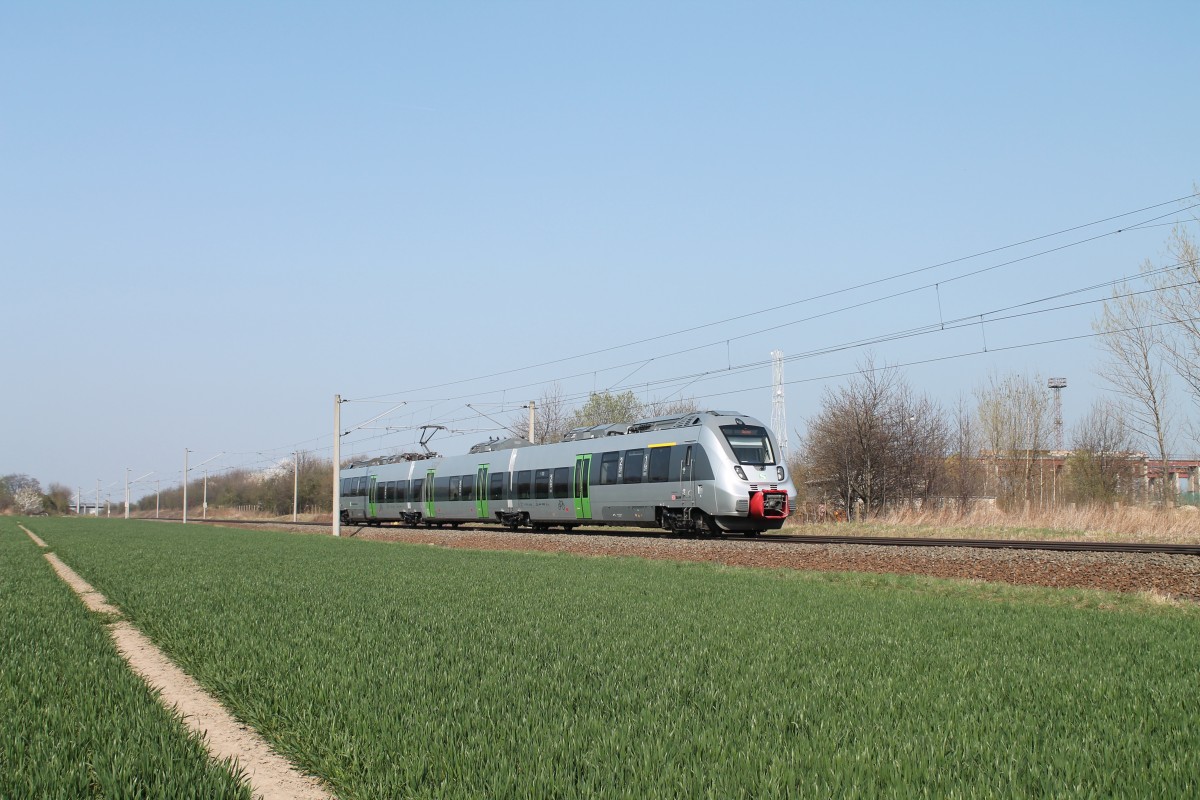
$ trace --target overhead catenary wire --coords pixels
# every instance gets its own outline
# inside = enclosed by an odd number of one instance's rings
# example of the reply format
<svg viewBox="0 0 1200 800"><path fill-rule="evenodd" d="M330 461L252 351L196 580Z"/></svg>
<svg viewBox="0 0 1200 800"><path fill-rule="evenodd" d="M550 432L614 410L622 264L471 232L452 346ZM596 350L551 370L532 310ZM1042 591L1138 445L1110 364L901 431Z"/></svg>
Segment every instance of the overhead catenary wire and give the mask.
<svg viewBox="0 0 1200 800"><path fill-rule="evenodd" d="M1135 278L1165 273L1188 265L1185 261L1134 275L1128 275L1017 303L918 327L840 343L789 356L786 361L796 361L925 334L975 325L985 319L995 322L1057 311L1105 301L1112 298L1106 297L1003 316L997 316L1005 312L1089 291L1110 287ZM704 380L738 374L761 368L765 361L757 361L681 376L676 376L637 384L641 386L679 386L671 394L677 394L685 388ZM265 451L243 451L247 454L252 452L262 458L223 467L217 472L224 473L259 465L277 465L281 459L268 457L264 454L285 448L272 448ZM413 430L415 426L388 426L386 434L354 440L349 446L359 448L372 442L380 442L392 434ZM1116 297L1136 296L1185 285L1189 282L1125 293ZM450 438L498 429L471 429L452 432ZM469 418L454 418L452 410L439 418L452 424ZM729 392L707 393L699 397L708 397L753 390L742 388ZM513 430L487 415L482 415L499 425L500 430ZM567 401L583 399L586 394L564 396ZM378 419L400 406L396 406L371 419ZM331 446L317 447L316 452L330 451ZM990 348L990 352L1001 352L1012 348ZM440 398L436 403L441 403L461 398ZM474 407L479 402L468 404L477 415L481 413ZM321 441L318 437L302 442L306 444ZM979 352L989 352L985 339L983 347ZM642 366L648 362L634 362ZM926 362L907 362L913 364Z"/></svg>
<svg viewBox="0 0 1200 800"><path fill-rule="evenodd" d="M452 386L576 360L714 327L809 302L820 300L978 258L1109 222L1169 205L1197 199L1197 194L1190 194L1119 214L960 257L913 269L897 272L878 278L738 315L624 343L528 365L422 387L368 396L347 402L373 400ZM1055 252L1133 230L1139 226L1188 209L1200 208L1200 203L1193 204L1135 224L1079 240L958 276L942 279L942 283L973 276Z"/></svg>
<svg viewBox="0 0 1200 800"><path fill-rule="evenodd" d="M1187 195L1130 211L1023 240L999 247L987 249L965 256L910 270L899 272L876 279L751 312L683 329L604 348L535 364L462 379L402 392L396 392L360 398L347 399L347 402L389 402L382 399L412 392L421 392L519 372L560 363L613 351L632 346L660 340L737 321L772 312L815 300L822 299L895 280L988 255L1059 236L1184 201L1194 201L1197 195ZM628 362L625 367L637 365L635 371L611 385L618 386L643 367L654 361L714 346L724 341L728 350L729 342L747 338L826 316L832 313L840 313L893 299L931 288L938 294L940 316L940 284L964 279L1103 238L1129 231L1192 222L1196 220L1175 220L1167 222L1156 222L1164 217L1176 214L1180 211L1200 207L1200 202L1183 208L1120 228L1009 260L958 275L944 277L932 283L847 305L834 311L807 317L735 336L725 337L715 342L681 349L670 353ZM728 356L726 368L700 373L639 383L638 386L670 386L686 379L687 383L671 393L676 394L686 387L713 376L730 375L760 367L763 362L752 362L745 365L735 365ZM287 445L255 451L237 451L226 454L234 456L277 452L283 454L303 446L308 452L326 452L332 449L332 444L322 444L332 437L328 434L312 437ZM1122 279L1073 290L1037 300L1032 300L1018 305L1027 305L1112 284ZM882 343L921 334L909 330L870 339L871 343ZM805 357L809 358L854 346L867 346L863 344L848 344L840 348L827 348L808 354L800 354L788 357L789 361ZM394 433L390 431L380 436L356 438L347 445L353 447L372 442L377 442ZM500 391L508 392L534 385L545 384L543 380L497 390L489 390L483 394L490 394ZM478 396L479 392L454 398L440 398L426 402L431 403L430 410L438 405L465 397ZM244 465L251 465L275 463L275 459L264 457L258 460L248 460ZM1085 338L1096 334L1089 334L1083 337L1069 337L1030 344L1026 346ZM585 372L549 380L564 380L587 374L594 374L598 371L593 367ZM731 392L701 395L707 397L747 391L752 389L738 389ZM220 468L222 472L240 468L239 464ZM1014 347L991 348L991 352L1003 352ZM1005 309L997 309L979 316L980 320L990 314L997 313ZM939 321L939 326L950 326L954 321ZM445 419L453 415L452 409L439 417ZM622 365L617 365L604 370L619 369ZM385 412L375 418L383 417L390 412ZM1053 309L1047 309L1036 313L1045 313ZM1002 318L995 318L990 321L1002 321ZM788 381L789 384L803 381ZM406 430L401 426L397 431ZM917 361L909 364L925 363ZM581 393L580 398L587 396ZM577 396L571 395L568 400ZM475 405L481 404L476 400ZM410 401L420 403L424 401Z"/></svg>

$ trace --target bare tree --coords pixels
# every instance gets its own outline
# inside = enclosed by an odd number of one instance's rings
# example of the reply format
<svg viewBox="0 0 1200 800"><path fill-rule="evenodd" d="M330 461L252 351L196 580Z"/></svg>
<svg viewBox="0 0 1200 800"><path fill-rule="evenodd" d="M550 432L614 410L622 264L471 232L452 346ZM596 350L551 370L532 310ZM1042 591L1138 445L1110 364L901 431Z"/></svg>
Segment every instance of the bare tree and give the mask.
<svg viewBox="0 0 1200 800"><path fill-rule="evenodd" d="M681 398L673 400L651 400L643 405L643 417L653 417L679 415L684 415L698 411L699 407L693 398Z"/></svg>
<svg viewBox="0 0 1200 800"><path fill-rule="evenodd" d="M979 427L974 409L969 408L966 397L960 396L954 411L950 442L951 455L947 467L947 493L954 498L960 516L967 513L974 498L979 495L984 479L979 459L980 452Z"/></svg>
<svg viewBox="0 0 1200 800"><path fill-rule="evenodd" d="M1029 376L1015 373L1004 375L991 373L986 384L976 388L981 442L987 450L986 455L990 462L989 473L997 500L1008 505L1019 500L1028 505L1040 488L1041 473L1036 468L1046 449L1052 423L1049 394L1040 375Z"/></svg>
<svg viewBox="0 0 1200 800"><path fill-rule="evenodd" d="M1089 413L1076 424L1071 437L1072 452L1067 465L1067 491L1073 501L1088 503L1107 503L1119 500L1132 500L1136 492L1140 460L1135 451L1133 435L1126 424L1124 410L1114 402L1101 400L1094 403Z"/></svg>
<svg viewBox="0 0 1200 800"><path fill-rule="evenodd" d="M572 426L572 412L567 403L560 384L556 382L543 390L540 396L535 402L534 427L534 444L542 444L559 442ZM511 416L507 428L509 432L522 437L528 437L528 411L522 411Z"/></svg>
<svg viewBox="0 0 1200 800"><path fill-rule="evenodd" d="M941 492L949 440L948 426L940 409L925 397L916 397L901 376L891 368L875 368L869 356L858 375L839 388L827 388L818 415L809 421L808 435L804 439L805 460L810 482L839 497L849 516L861 503L863 514L877 514L889 506L923 503Z"/></svg>
<svg viewBox="0 0 1200 800"><path fill-rule="evenodd" d="M1143 263L1142 270L1156 290L1156 303L1153 309L1156 316L1166 327L1159 331L1160 341L1173 371L1183 380L1196 404L1200 406L1200 248L1193 237L1182 227L1177 226L1172 230L1166 247L1169 264L1164 270L1157 270L1149 260Z"/></svg>
<svg viewBox="0 0 1200 800"><path fill-rule="evenodd" d="M1160 485L1166 501L1169 490L1165 477L1168 473L1170 447L1173 434L1173 422L1169 398L1169 382L1164 359L1168 350L1164 342L1162 327L1155 322L1154 310L1148 301L1139 296L1132 296L1128 287L1123 284L1113 288L1113 297L1104 303L1101 319L1093 326L1101 335L1100 342L1109 357L1099 372L1123 399L1123 406L1133 423L1134 431L1145 440L1153 443L1164 478Z"/></svg>

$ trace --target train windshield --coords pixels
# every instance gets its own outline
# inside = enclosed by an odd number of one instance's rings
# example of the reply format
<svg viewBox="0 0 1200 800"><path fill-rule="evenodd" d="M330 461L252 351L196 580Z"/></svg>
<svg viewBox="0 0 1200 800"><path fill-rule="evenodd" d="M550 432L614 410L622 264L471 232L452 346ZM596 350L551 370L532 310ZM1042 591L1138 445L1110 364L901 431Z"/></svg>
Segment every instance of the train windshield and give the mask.
<svg viewBox="0 0 1200 800"><path fill-rule="evenodd" d="M766 429L760 426L734 426L719 426L728 442L736 459L741 464L765 465L775 463L774 457L769 437Z"/></svg>

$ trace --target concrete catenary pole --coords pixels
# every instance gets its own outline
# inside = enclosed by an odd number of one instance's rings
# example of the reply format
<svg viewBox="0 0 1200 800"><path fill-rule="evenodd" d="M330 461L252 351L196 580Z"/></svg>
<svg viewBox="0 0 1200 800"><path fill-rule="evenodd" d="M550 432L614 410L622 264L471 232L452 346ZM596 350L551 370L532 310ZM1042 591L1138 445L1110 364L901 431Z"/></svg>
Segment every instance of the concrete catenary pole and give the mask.
<svg viewBox="0 0 1200 800"><path fill-rule="evenodd" d="M185 448L184 466L183 475L183 491L182 514L182 523L186 525L187 519L187 494L188 472L188 458L189 450Z"/></svg>
<svg viewBox="0 0 1200 800"><path fill-rule="evenodd" d="M125 494L124 503L125 507L124 518L129 519L130 515L130 511L129 507L130 503L130 484L129 479L131 468L127 467L125 483Z"/></svg>
<svg viewBox="0 0 1200 800"><path fill-rule="evenodd" d="M293 451L294 463L294 482L293 505L293 510L292 521L297 522L298 492L298 451Z"/></svg>
<svg viewBox="0 0 1200 800"><path fill-rule="evenodd" d="M341 436L340 407L342 401L339 393L334 395L334 428L333 451L333 466L332 473L333 477L332 494L332 535L340 538L340 440Z"/></svg>
<svg viewBox="0 0 1200 800"><path fill-rule="evenodd" d="M98 518L99 514L100 488L100 479L97 479L96 487L95 500L95 514Z"/></svg>
<svg viewBox="0 0 1200 800"><path fill-rule="evenodd" d="M535 408L536 406L535 401L531 400L528 405L529 411L528 439L531 443L535 442L534 435L535 437Z"/></svg>
<svg viewBox="0 0 1200 800"><path fill-rule="evenodd" d="M158 519L160 511L160 499L161 479L156 479L156 511L155 518Z"/></svg>

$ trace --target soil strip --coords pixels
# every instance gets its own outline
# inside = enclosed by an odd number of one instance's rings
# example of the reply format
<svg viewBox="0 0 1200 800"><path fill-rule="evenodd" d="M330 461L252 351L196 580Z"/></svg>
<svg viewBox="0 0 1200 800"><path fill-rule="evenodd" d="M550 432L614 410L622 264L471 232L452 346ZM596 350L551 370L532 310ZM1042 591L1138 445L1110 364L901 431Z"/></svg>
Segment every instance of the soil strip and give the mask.
<svg viewBox="0 0 1200 800"><path fill-rule="evenodd" d="M169 708L174 707L190 730L203 740L210 754L217 760L233 759L243 771L255 796L267 800L324 800L332 797L315 778L303 774L277 753L252 729L236 720L219 702L177 666L143 634L127 621L121 620L107 626L118 650L136 674L160 694L160 701ZM122 613L55 555L49 552L46 557L60 577L77 593L90 610L120 617Z"/></svg>
<svg viewBox="0 0 1200 800"><path fill-rule="evenodd" d="M48 545L30 530L18 522L18 525L32 540L39 548L47 549Z"/></svg>

